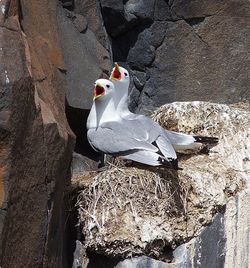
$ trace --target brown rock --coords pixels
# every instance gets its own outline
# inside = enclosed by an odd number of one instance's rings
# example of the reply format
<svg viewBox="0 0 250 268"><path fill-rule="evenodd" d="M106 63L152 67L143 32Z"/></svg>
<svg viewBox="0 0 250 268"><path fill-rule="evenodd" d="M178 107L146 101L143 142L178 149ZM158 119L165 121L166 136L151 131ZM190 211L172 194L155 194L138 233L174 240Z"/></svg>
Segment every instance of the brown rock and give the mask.
<svg viewBox="0 0 250 268"><path fill-rule="evenodd" d="M4 56L1 65L2 70L1 75L1 96L0 107L1 111L0 122L1 128L8 128L7 140L3 140L1 135L1 152L4 156L0 161L2 183L4 175L4 191L1 183L1 196L6 205L2 204L1 217L1 267L63 267L67 264L63 259L63 249L65 216L63 212L63 196L67 179L67 174L70 163L73 141L73 135L68 126L64 111L65 91L63 74L59 70L65 69L58 39L56 15L57 7L57 1L24 1L19 2L22 8L22 30L19 25L18 18L19 8L16 1L9 1L10 7L7 11L1 33L1 46ZM6 120L5 112L9 110L10 118ZM9 25L15 26L10 30Z"/></svg>

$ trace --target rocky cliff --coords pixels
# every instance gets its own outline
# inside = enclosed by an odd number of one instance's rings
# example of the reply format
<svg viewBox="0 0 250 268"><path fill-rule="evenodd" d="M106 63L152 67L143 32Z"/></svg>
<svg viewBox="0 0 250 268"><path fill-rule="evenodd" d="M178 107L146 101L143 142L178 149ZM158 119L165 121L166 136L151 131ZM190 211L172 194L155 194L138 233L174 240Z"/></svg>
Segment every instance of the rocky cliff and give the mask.
<svg viewBox="0 0 250 268"><path fill-rule="evenodd" d="M197 231L193 234L173 233L168 225L169 234L163 239L165 247L150 245L139 242L138 237L128 240L129 249L134 252L133 245L138 255L148 255L117 262L130 254L116 254L112 245L107 255L104 240L99 244L86 233L82 236L80 229L89 222L88 216L81 213L81 227L77 229L76 193L83 184L72 184L71 177L88 177L89 187L101 176L93 178L92 170L97 169L99 156L91 150L86 140L85 122L91 105L92 84L98 77L108 77L113 60L128 68L132 76L130 100L131 110L148 114L164 104L176 101L210 101L229 104L250 100L249 81L249 46L250 4L247 0L196 1L170 0L137 1L107 0L0 0L0 187L0 266L4 268L15 267L69 267L81 265L83 258L82 252L87 247L92 249L88 267L138 267L168 267L167 261L178 267L246 267L249 262L249 215L247 207L249 196L245 176L249 176L249 147L246 116L249 106L239 105L245 109L212 105L211 112L217 111L221 118L214 118L214 122L219 122L214 133L208 124L197 131L223 135L218 154L214 152L212 156L196 156L182 160L186 169L179 177L180 183L165 185L164 174L151 175L165 190L177 187L181 194L175 198L166 217L185 220L188 216L183 197L184 192L179 187L184 185L181 179L188 175L200 211L192 214ZM165 106L154 115L157 120L168 128L179 126L179 130L194 131L193 126L172 117L173 113L186 115L190 107L185 106ZM191 161L204 159L199 167L195 176ZM205 185L194 179L199 176L207 177ZM168 116L172 121L160 116L167 111ZM202 124L202 118L197 117L195 124ZM113 245L114 237L109 237L108 243ZM150 257L161 259L158 263ZM156 193L156 198L165 198ZM213 160L220 155L223 159ZM206 229L202 226L211 223ZM88 195L81 195L84 200ZM119 237L126 237L125 232ZM205 163L210 165L206 170ZM104 246L100 252L100 244ZM222 122L225 127L220 129Z"/></svg>

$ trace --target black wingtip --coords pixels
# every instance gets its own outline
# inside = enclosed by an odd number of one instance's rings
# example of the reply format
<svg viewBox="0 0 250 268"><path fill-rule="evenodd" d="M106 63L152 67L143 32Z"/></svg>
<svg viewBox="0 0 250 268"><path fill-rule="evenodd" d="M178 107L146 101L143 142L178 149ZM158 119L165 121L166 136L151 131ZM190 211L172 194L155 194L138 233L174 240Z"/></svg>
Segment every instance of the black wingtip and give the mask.
<svg viewBox="0 0 250 268"><path fill-rule="evenodd" d="M204 143L213 144L217 144L219 140L217 137L213 137L201 136L192 136L194 137L196 142Z"/></svg>
<svg viewBox="0 0 250 268"><path fill-rule="evenodd" d="M164 166L175 170L183 170L182 168L178 167L178 161L177 159L169 158L167 159L159 157L158 161Z"/></svg>

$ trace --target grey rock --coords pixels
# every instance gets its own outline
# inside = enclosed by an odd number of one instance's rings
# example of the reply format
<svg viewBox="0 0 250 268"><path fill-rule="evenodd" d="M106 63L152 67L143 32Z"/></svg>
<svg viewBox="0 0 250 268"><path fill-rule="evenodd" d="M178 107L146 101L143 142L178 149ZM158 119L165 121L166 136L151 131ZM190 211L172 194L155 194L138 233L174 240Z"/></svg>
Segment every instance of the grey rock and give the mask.
<svg viewBox="0 0 250 268"><path fill-rule="evenodd" d="M223 267L225 263L226 247L225 248L226 243L226 239L224 227L224 215L219 213L215 218L212 224L207 227L201 234L198 238L195 239L195 245L194 243L195 252L193 262L193 266L198 267L207 268L214 267Z"/></svg>
<svg viewBox="0 0 250 268"><path fill-rule="evenodd" d="M72 9L74 5L74 0L60 0L61 3L62 1L62 6L66 8Z"/></svg>
<svg viewBox="0 0 250 268"><path fill-rule="evenodd" d="M155 48L148 43L147 39L142 38L141 39L139 35L138 42L136 42L135 46L131 48L128 54L127 60L128 60L130 67L136 69L143 70L152 63L155 57ZM142 51L143 51L143 53L139 53Z"/></svg>
<svg viewBox="0 0 250 268"><path fill-rule="evenodd" d="M194 0L196 1L188 0L174 0L171 6L172 11L180 18L197 18L211 16L215 15L217 16L240 17L244 17L249 16L250 9L249 5L246 1L240 0L239 1L227 0L215 1L217 0L205 1L207 0L200 1Z"/></svg>
<svg viewBox="0 0 250 268"><path fill-rule="evenodd" d="M172 11L171 9L171 5L168 3L171 1L160 0L156 0L155 8L154 19L156 21L167 21L172 20L176 17Z"/></svg>
<svg viewBox="0 0 250 268"><path fill-rule="evenodd" d="M166 31L168 26L166 22L162 22L156 21L150 27L145 29L145 30L142 34L142 38L146 39L148 43L156 48L160 46L162 43L165 37Z"/></svg>
<svg viewBox="0 0 250 268"><path fill-rule="evenodd" d="M146 80L146 73L144 72L142 72L134 70L132 71L133 77L133 81L135 85L136 88L140 90L144 87Z"/></svg>
<svg viewBox="0 0 250 268"><path fill-rule="evenodd" d="M117 1L111 0L100 0L101 4L103 17L106 28L111 37L116 38L119 36L123 37L123 34L129 31L133 31L135 27L147 23L152 23L154 16L154 9L155 1L144 0L136 1L133 0L127 1L124 5L122 0Z"/></svg>
<svg viewBox="0 0 250 268"><path fill-rule="evenodd" d="M127 19L125 15L123 1L121 0L101 0L100 2L102 10L103 18L107 31L110 35L114 37L126 31L127 28L130 21L126 19L132 20L136 19L135 18L128 16Z"/></svg>
<svg viewBox="0 0 250 268"><path fill-rule="evenodd" d="M75 249L73 253L73 261L72 268L80 268L85 267L82 265L84 265L83 252L84 251L83 248L84 248L82 243L78 240L76 240L75 243Z"/></svg>
<svg viewBox="0 0 250 268"><path fill-rule="evenodd" d="M250 73L249 66L249 41L250 37L246 30L247 23L248 19L226 17L222 23L220 16L210 16L196 26L184 21L168 22L164 41L156 51L155 62L147 69L150 69L150 77L146 84L142 93L138 111L145 112L149 111L167 102L193 100L198 100L213 101L225 103L231 103L250 99L250 93L248 89L249 79L247 73ZM228 27L231 31L227 31ZM240 65L240 73L238 70Z"/></svg>
<svg viewBox="0 0 250 268"><path fill-rule="evenodd" d="M84 109L90 109L93 100L92 91L94 81L103 76L111 69L109 55L105 48L100 44L91 30L87 29L84 34L79 34L79 31L74 26L71 20L66 16L65 11L61 8L59 12L58 20L60 21L59 28L61 42L67 71L66 73L66 77L68 85L66 95L68 104L72 107Z"/></svg>
<svg viewBox="0 0 250 268"><path fill-rule="evenodd" d="M138 104L140 96L140 91L135 87L133 87L129 95L129 107L130 111L135 111L138 106Z"/></svg>
<svg viewBox="0 0 250 268"><path fill-rule="evenodd" d="M88 0L75 0L74 3L74 13L82 15L87 20L88 24L88 26L92 32L94 32L98 40L106 49L110 50L110 54L112 50L110 47L110 43L104 26L100 9L100 4L98 0L92 0L91 2Z"/></svg>
<svg viewBox="0 0 250 268"><path fill-rule="evenodd" d="M140 257L127 259L118 263L114 268L168 268L170 267L167 263L160 261L144 256Z"/></svg>
<svg viewBox="0 0 250 268"><path fill-rule="evenodd" d="M173 1L156 0L154 4L154 15L152 20L151 10L152 6L145 1L127 1L122 8L120 1L116 11L123 17L124 22L115 19L110 21L110 13L105 24L112 37L113 55L114 61L119 61L129 66L132 71L137 70L146 72L149 76L138 101L137 111L141 113L148 113L163 104L175 101L191 101L195 100L212 101L226 103L232 103L245 100L250 100L250 94L248 89L249 81L249 43L250 7L246 1L191 1L177 0ZM126 13L132 14L135 18L130 20L126 18ZM138 80L135 75L134 79L136 88L138 86ZM139 5L142 13L141 17L137 9ZM112 33L113 29L118 31L114 36ZM123 29L119 31L120 24Z"/></svg>
<svg viewBox="0 0 250 268"><path fill-rule="evenodd" d="M73 23L73 24L80 33L84 32L85 31L86 31L88 24L86 18L84 16L77 14L75 14L75 13L68 10L64 9L65 13L68 18L70 18Z"/></svg>
<svg viewBox="0 0 250 268"><path fill-rule="evenodd" d="M74 177L83 173L87 171L96 170L97 170L98 166L98 164L97 163L93 161L93 162L88 158L82 155L75 152L73 152L72 164L71 165L72 173L72 177Z"/></svg>
<svg viewBox="0 0 250 268"><path fill-rule="evenodd" d="M155 0L138 0L140 1L134 0L131 0L127 1L124 7L126 13L131 14L140 19L149 19L153 20L154 16L154 12Z"/></svg>

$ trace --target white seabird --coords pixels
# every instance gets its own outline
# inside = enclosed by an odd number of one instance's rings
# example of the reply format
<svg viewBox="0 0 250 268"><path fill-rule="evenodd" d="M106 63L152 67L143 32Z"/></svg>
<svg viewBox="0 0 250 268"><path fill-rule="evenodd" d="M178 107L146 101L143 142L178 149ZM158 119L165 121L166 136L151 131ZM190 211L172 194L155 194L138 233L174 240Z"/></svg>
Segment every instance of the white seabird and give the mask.
<svg viewBox="0 0 250 268"><path fill-rule="evenodd" d="M159 133L156 133L153 129L149 139L144 136L141 137L140 125L137 122L125 120L119 116L119 115L116 111L114 95L114 86L111 81L104 79L98 79L95 83L93 104L87 120L87 137L90 144L94 150L103 152L103 153L121 157L121 158L134 161L153 166L167 165L174 168L178 168L177 163L177 157L174 149L167 139Z"/></svg>
<svg viewBox="0 0 250 268"><path fill-rule="evenodd" d="M173 131L168 131L164 129L150 118L146 116L142 115L135 114L129 111L128 106L128 91L130 80L129 72L124 68L115 63L115 67L113 69L111 74L110 79L113 83L115 87L115 95L114 97L115 101L116 111L122 119L129 121L133 121L142 126L141 131L142 132L141 136L145 136L150 138L152 131L154 128L154 135L156 135L155 133L161 133L162 136L166 136L176 151L195 150L199 149L203 143L215 143L219 140L217 138L211 137L194 136L182 133L178 133Z"/></svg>

